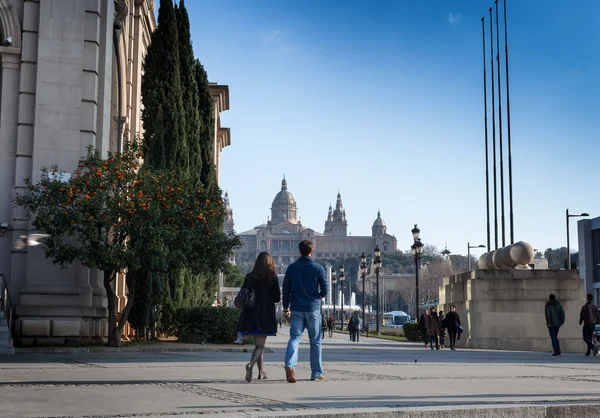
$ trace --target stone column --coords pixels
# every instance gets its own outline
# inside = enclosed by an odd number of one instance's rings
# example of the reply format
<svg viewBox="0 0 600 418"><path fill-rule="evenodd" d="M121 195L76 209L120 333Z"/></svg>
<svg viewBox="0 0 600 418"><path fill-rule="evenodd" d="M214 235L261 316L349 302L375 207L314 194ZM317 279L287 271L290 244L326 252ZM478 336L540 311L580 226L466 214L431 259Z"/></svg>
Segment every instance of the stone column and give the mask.
<svg viewBox="0 0 600 418"><path fill-rule="evenodd" d="M20 48L0 47L0 181L0 223L9 222L9 229L0 240L0 272L5 272L11 282L9 289L12 298L16 298L18 277L13 279L11 272L11 253L13 244L16 238L14 231L14 222L12 222L13 209L12 199L14 194L16 162L16 157L18 153L17 139L18 121L19 97L20 63Z"/></svg>

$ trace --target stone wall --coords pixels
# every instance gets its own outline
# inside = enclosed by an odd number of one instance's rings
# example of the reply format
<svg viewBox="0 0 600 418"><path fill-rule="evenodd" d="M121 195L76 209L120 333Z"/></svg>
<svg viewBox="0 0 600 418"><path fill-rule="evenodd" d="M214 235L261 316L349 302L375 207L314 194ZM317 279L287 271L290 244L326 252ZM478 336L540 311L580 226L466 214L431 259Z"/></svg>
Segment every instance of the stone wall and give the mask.
<svg viewBox="0 0 600 418"><path fill-rule="evenodd" d="M447 312L451 304L455 304L464 328L464 333L459 343L459 347L525 351L553 351L545 319L545 305L550 293L554 293L566 312L566 321L559 333L562 351L581 353L585 351L585 345L582 339L581 328L578 323L581 306L585 303L583 283L576 271L554 270L476 270L445 278L439 291L440 308Z"/></svg>

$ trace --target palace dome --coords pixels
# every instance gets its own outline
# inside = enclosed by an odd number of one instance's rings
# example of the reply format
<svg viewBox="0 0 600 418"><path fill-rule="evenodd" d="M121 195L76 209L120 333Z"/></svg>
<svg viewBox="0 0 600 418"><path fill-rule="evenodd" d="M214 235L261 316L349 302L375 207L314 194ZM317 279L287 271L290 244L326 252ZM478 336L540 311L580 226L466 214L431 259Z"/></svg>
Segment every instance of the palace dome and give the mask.
<svg viewBox="0 0 600 418"><path fill-rule="evenodd" d="M380 211L378 211L377 217L372 226L372 236L379 236L387 233L387 229L386 225L384 221L381 217Z"/></svg>
<svg viewBox="0 0 600 418"><path fill-rule="evenodd" d="M297 223L297 206L294 198L287 188L287 182L284 177L282 181L281 191L277 193L273 201L271 209L271 221L277 221L284 220L294 224Z"/></svg>

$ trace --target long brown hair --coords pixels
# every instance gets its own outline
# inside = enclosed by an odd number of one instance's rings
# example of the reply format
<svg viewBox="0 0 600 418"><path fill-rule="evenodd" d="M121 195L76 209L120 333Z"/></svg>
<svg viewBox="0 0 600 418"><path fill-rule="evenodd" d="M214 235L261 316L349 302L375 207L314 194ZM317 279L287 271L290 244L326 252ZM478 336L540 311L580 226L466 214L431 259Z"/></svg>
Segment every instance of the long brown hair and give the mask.
<svg viewBox="0 0 600 418"><path fill-rule="evenodd" d="M275 263L272 256L267 252L261 252L257 257L254 267L251 273L252 277L260 281L269 281L274 280L277 276L276 268Z"/></svg>

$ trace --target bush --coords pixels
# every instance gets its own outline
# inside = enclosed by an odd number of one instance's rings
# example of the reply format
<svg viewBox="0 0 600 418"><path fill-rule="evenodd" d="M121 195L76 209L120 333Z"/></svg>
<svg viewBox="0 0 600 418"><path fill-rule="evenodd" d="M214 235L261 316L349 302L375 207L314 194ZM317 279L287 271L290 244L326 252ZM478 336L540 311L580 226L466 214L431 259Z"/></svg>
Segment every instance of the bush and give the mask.
<svg viewBox="0 0 600 418"><path fill-rule="evenodd" d="M404 334L408 341L422 341L422 337L421 333L419 329L419 324L417 323L407 323L403 324Z"/></svg>
<svg viewBox="0 0 600 418"><path fill-rule="evenodd" d="M180 342L205 344L210 343L219 344L232 343L237 337L237 324L239 319L240 313L237 309L228 307L193 307L178 310L176 316L176 324L175 335Z"/></svg>

